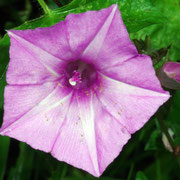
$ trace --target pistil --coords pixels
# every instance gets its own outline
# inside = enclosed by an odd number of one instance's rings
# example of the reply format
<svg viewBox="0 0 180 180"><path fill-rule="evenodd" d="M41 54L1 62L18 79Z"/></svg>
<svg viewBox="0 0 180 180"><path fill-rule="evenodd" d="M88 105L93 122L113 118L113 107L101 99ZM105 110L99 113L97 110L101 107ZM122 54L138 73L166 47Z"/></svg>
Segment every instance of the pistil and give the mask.
<svg viewBox="0 0 180 180"><path fill-rule="evenodd" d="M67 64L66 69L66 74L68 85L76 89L85 89L90 88L92 84L96 83L96 71L92 65L80 60L76 60L78 61L73 61Z"/></svg>
<svg viewBox="0 0 180 180"><path fill-rule="evenodd" d="M78 69L73 71L73 76L69 79L69 83L73 86L76 86L78 82L79 83L82 83L82 74L84 70L85 70L87 66L86 63L82 62L79 62L78 65Z"/></svg>
<svg viewBox="0 0 180 180"><path fill-rule="evenodd" d="M69 83L73 86L76 86L77 83L81 83L82 82L81 79L81 75L79 71L75 70L74 69L72 78L69 79Z"/></svg>

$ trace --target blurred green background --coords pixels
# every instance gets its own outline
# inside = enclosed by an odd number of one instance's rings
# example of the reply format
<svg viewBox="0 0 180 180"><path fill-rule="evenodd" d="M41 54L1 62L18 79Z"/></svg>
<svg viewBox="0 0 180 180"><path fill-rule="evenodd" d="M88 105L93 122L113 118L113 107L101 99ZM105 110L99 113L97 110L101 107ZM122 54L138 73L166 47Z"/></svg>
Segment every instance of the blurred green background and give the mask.
<svg viewBox="0 0 180 180"><path fill-rule="evenodd" d="M14 28L19 29L24 29L40 27L46 27L54 24L65 18L68 13L78 13L90 10L98 10L109 6L114 3L118 3L122 16L131 38L140 53L148 54L152 58L155 69L162 66L165 61L180 61L180 0L72 0L54 0L47 0L46 3L51 10L51 16L45 15L42 9L36 0L0 0L0 33L1 37L0 42L0 125L2 124L3 116L3 91L6 84L5 75L9 58L8 52L9 48L9 39L5 30ZM100 179L113 180L117 179L134 180L180 180L180 164L178 164L178 158L166 149L162 141L162 131L157 119L161 120L167 129L171 129L173 133L173 140L175 145L180 145L180 91L171 91L172 98L164 105L159 110L142 129L135 133L123 149L121 153L115 160L106 170ZM97 179L87 173L62 162L58 161L48 154L40 151L35 150L23 143L7 137L0 136L0 179L17 180L41 180L45 179L50 180L58 180L62 179L66 180Z"/></svg>

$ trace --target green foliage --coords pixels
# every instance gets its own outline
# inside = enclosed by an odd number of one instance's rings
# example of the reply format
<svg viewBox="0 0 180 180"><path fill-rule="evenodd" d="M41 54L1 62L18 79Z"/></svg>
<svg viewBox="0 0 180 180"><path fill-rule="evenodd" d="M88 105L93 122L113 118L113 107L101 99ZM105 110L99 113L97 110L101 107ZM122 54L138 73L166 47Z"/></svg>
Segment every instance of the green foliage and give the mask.
<svg viewBox="0 0 180 180"><path fill-rule="evenodd" d="M151 134L149 139L145 147L145 150L157 150L158 148L162 143L161 137L162 139L162 134L160 130L161 129L158 129L154 130Z"/></svg>
<svg viewBox="0 0 180 180"><path fill-rule="evenodd" d="M170 55L170 59L174 61L180 60L180 45L179 47L180 41L180 14L180 6L178 1L176 0L150 0L153 2L153 6L160 10L161 14L165 18L163 22L161 23L155 24L151 26L147 27L136 33L135 33L133 37L139 39L145 39L146 34L150 38L153 49L156 50L162 48L168 47L169 45L171 46L169 54Z"/></svg>
<svg viewBox="0 0 180 180"><path fill-rule="evenodd" d="M158 151L154 152L153 150L154 155L153 160L155 162L150 165L144 170L143 171L146 175L146 177L150 180L175 180L180 178L179 173L179 168L178 164L174 161L174 157L168 152L162 151Z"/></svg>
<svg viewBox="0 0 180 180"><path fill-rule="evenodd" d="M174 138L175 143L180 145L180 90L177 90L175 94L172 99L172 107L171 105L170 111L167 118L168 126L169 127L171 128L175 135Z"/></svg>
<svg viewBox="0 0 180 180"><path fill-rule="evenodd" d="M148 180L144 173L142 171L138 171L136 175L136 180Z"/></svg>
<svg viewBox="0 0 180 180"><path fill-rule="evenodd" d="M160 13L160 11L154 7L153 6L148 0L103 0L105 1L97 0L88 1L90 0L84 0L78 1L80 0L75 0L71 4L59 9L55 10L54 11L53 13L57 14L55 15L65 16L70 13L80 13L89 10L97 10L108 7L109 6L116 3L118 4L125 24L129 32L135 32L145 27L153 24L162 23L164 19Z"/></svg>

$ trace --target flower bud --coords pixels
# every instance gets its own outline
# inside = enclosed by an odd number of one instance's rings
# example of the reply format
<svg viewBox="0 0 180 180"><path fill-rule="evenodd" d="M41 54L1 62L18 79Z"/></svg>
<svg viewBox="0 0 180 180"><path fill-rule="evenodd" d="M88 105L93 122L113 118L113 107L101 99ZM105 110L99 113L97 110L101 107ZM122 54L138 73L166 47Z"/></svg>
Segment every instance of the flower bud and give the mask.
<svg viewBox="0 0 180 180"><path fill-rule="evenodd" d="M159 69L158 68L157 75L161 83L161 85L165 87L166 88L177 90L180 89L180 63L174 62L169 62L165 63L163 67Z"/></svg>

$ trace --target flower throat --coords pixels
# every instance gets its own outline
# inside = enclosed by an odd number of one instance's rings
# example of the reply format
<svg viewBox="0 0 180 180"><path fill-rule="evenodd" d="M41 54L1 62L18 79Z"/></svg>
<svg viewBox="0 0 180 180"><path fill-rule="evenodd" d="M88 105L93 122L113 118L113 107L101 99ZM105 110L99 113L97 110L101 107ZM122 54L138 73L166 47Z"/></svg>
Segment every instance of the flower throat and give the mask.
<svg viewBox="0 0 180 180"><path fill-rule="evenodd" d="M96 72L93 66L82 61L78 60L76 61L74 61L67 64L66 68L66 72L67 80L70 86L71 86L76 89L84 89L88 88L93 84L96 82Z"/></svg>

